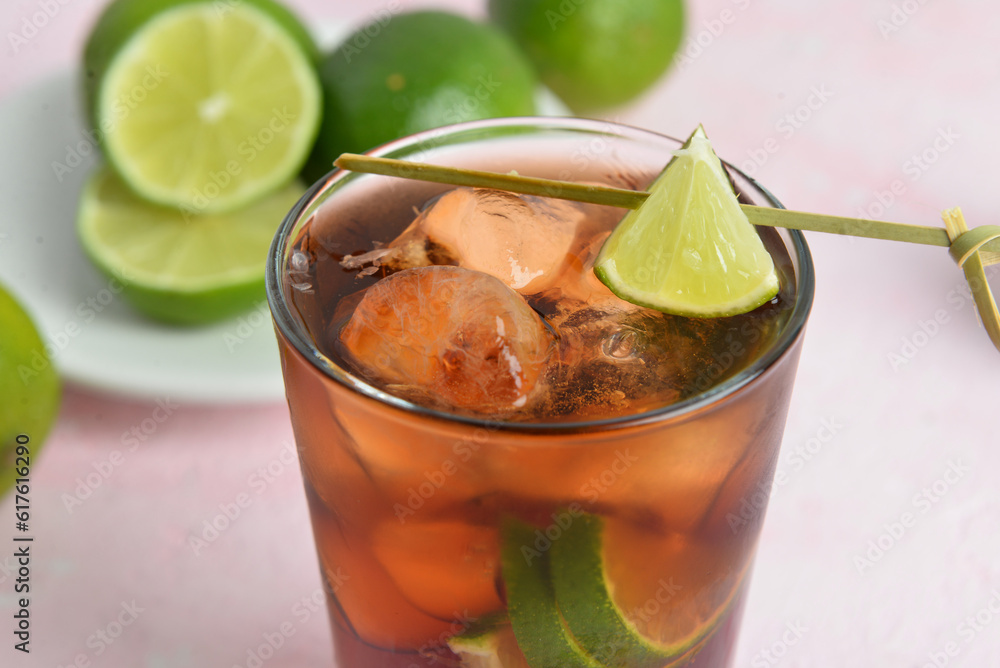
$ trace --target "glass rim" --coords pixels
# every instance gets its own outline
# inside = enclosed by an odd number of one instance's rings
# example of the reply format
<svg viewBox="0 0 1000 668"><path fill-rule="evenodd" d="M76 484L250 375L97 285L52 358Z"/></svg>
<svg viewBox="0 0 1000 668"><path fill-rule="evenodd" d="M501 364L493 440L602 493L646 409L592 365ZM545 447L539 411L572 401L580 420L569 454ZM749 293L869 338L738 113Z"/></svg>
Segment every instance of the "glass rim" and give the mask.
<svg viewBox="0 0 1000 668"><path fill-rule="evenodd" d="M563 422L512 422L453 413L420 405L393 395L369 383L322 353L294 317L285 297L283 277L287 244L303 213L330 188L353 172L335 168L309 187L283 219L270 246L266 268L266 296L277 331L313 367L334 382L391 408L424 417L493 431L561 433L615 429L689 416L725 400L755 380L777 363L800 338L812 306L814 295L814 264L803 234L797 230L786 229L797 264L795 275L797 287L792 313L781 332L768 349L751 365L730 377L684 400L639 413L594 420ZM661 133L615 122L573 118L539 117L507 117L454 124L421 132L384 144L364 153L376 156L433 144L435 140L462 133L492 129L557 130L593 133L633 140L671 141L681 145L684 141ZM769 190L731 163L722 160L726 167L744 179L774 208L785 208Z"/></svg>

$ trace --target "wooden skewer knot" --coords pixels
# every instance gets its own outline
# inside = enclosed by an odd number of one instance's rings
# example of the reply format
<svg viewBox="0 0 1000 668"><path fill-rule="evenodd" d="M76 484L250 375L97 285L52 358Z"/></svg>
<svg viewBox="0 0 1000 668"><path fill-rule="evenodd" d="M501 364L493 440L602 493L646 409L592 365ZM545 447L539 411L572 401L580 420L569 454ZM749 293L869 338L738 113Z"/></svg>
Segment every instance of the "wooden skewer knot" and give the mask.
<svg viewBox="0 0 1000 668"><path fill-rule="evenodd" d="M995 347L1000 351L1000 314L985 273L985 266L1000 263L1000 252L981 250L984 245L995 239L1000 239L1000 226L993 225L981 226L969 230L959 207L944 211L942 215L951 244L949 251L963 271L972 293L982 323Z"/></svg>

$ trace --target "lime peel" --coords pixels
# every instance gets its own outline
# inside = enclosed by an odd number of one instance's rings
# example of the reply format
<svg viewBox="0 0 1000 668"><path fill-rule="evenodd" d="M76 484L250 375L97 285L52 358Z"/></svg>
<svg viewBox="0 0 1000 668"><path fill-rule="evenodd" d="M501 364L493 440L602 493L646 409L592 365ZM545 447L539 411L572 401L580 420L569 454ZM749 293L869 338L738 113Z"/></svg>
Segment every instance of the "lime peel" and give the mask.
<svg viewBox="0 0 1000 668"><path fill-rule="evenodd" d="M264 276L267 252L278 223L304 191L303 186L295 182L245 209L227 214L189 215L182 211L149 203L138 197L110 169L104 168L93 175L82 192L78 213L77 232L85 252L100 270L116 281L122 295L140 311L155 319L182 324L206 323L238 314L264 301Z"/></svg>
<svg viewBox="0 0 1000 668"><path fill-rule="evenodd" d="M507 518L502 527L502 571L507 594L508 614L518 645L531 668L603 668L602 664L584 652L576 642L567 628L557 607L554 588L550 577L548 552L539 554L531 548L535 538L535 528L514 518Z"/></svg>
<svg viewBox="0 0 1000 668"><path fill-rule="evenodd" d="M613 600L602 556L603 542L603 519L594 515L584 515L576 520L553 545L550 566L559 609L574 637L583 649L608 668L656 668L678 660L695 648L716 625L726 607L722 607L719 613L689 636L669 645L656 642L644 636Z"/></svg>
<svg viewBox="0 0 1000 668"><path fill-rule="evenodd" d="M448 648L460 658L462 668L512 668L516 665L527 666L523 656L518 648L508 617L503 611L486 615L472 623L467 630L448 639Z"/></svg>
<svg viewBox="0 0 1000 668"><path fill-rule="evenodd" d="M751 311L774 297L780 287L774 264L761 239L741 208L727 173L700 125L649 188L649 197L642 205L625 216L606 241L596 260L594 270L599 279L623 300L676 315L694 317L724 317Z"/></svg>

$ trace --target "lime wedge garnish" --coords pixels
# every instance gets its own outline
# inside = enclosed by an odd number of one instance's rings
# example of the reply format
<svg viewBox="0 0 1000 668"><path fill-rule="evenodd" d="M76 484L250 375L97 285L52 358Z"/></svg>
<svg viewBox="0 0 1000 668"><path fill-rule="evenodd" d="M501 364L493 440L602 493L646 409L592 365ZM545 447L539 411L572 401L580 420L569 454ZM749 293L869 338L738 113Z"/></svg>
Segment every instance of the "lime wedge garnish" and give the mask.
<svg viewBox="0 0 1000 668"><path fill-rule="evenodd" d="M512 518L505 521L502 531L502 569L506 592L509 619L518 645L531 668L602 668L601 664L584 652L572 637L557 608L554 588L550 577L548 552L540 552L534 548L536 536L534 527Z"/></svg>
<svg viewBox="0 0 1000 668"><path fill-rule="evenodd" d="M762 241L742 210L724 169L703 131L699 128L649 188L649 197L639 208L629 212L607 239L595 263L595 273L613 292L626 301L674 314L693 317L722 317L750 311L776 296L780 286L773 262Z"/></svg>
<svg viewBox="0 0 1000 668"><path fill-rule="evenodd" d="M314 64L315 47L305 31L287 10L269 0L245 0L241 2L118 0L107 8L90 36L85 52L86 83L93 126L99 130L105 152L113 167L138 194L157 203L188 208L199 213L228 211L260 198L288 183L300 169L314 141L321 115L321 90Z"/></svg>
<svg viewBox="0 0 1000 668"><path fill-rule="evenodd" d="M666 644L644 636L614 601L603 559L603 519L593 515L583 515L575 520L552 545L550 567L558 607L572 634L583 650L609 668L651 668L664 666L684 656L713 630L729 606L721 605L715 615L686 636Z"/></svg>
<svg viewBox="0 0 1000 668"><path fill-rule="evenodd" d="M179 210L148 203L137 196L112 172L106 168L92 176L81 196L77 230L84 249L95 264L115 280L112 289L122 294L139 310L156 319L183 324L203 323L228 317L248 309L264 299L264 273L269 245L282 218L303 193L303 186L294 183L239 212L193 216Z"/></svg>

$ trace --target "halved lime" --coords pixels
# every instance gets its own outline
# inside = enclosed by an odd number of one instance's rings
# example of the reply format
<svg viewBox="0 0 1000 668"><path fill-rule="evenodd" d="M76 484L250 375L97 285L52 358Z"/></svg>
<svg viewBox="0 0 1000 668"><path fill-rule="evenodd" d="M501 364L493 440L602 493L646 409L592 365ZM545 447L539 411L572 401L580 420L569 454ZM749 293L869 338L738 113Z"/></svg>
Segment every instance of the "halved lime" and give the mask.
<svg viewBox="0 0 1000 668"><path fill-rule="evenodd" d="M307 32L287 10L270 0L116 0L105 10L87 41L84 58L88 107L111 165L135 191L148 200L201 213L229 211L262 197L288 183L300 169L314 141L321 117L322 96L315 64L318 52Z"/></svg>
<svg viewBox="0 0 1000 668"><path fill-rule="evenodd" d="M137 196L111 170L104 168L93 176L82 193L78 215L77 230L84 249L98 267L117 282L115 286L137 309L155 319L182 324L205 323L238 314L264 299L264 275L267 252L275 232L283 217L305 190L301 184L294 183L239 212L220 214L191 215L180 210L148 203Z"/></svg>
<svg viewBox="0 0 1000 668"><path fill-rule="evenodd" d="M619 297L633 303L678 315L696 317L723 317L748 312L773 298L778 292L779 282L771 256L740 206L727 174L700 127L689 139L649 188L649 197L639 208L629 212L614 230L599 253L594 270L598 277Z"/></svg>
<svg viewBox="0 0 1000 668"><path fill-rule="evenodd" d="M682 658L694 648L716 627L729 606L722 604L711 617L691 631L678 638L675 633L666 633L671 637L668 643L644 635L615 602L603 558L603 519L593 515L584 515L575 520L553 544L550 566L558 607L571 632L581 647L608 668L655 668L667 665Z"/></svg>
<svg viewBox="0 0 1000 668"><path fill-rule="evenodd" d="M583 650L573 637L562 618L556 603L556 596L549 570L549 552L537 549L537 536L535 528L516 519L507 519L502 528L502 569L507 598L508 613L517 643L531 668L603 668L601 664Z"/></svg>

